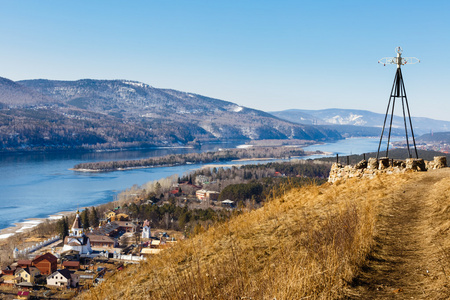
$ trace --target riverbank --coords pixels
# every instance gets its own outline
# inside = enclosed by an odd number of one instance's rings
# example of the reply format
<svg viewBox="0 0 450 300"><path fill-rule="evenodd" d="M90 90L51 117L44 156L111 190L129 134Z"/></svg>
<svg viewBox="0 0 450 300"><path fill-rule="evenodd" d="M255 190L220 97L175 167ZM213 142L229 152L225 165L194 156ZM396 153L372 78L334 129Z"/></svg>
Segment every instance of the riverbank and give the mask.
<svg viewBox="0 0 450 300"><path fill-rule="evenodd" d="M49 221L55 221L75 213L77 211L63 211L49 216L46 218L29 218L22 222L18 222L13 224L13 226L5 228L0 230L0 241L8 238L18 233L26 233L31 231L39 225L43 223L48 220Z"/></svg>

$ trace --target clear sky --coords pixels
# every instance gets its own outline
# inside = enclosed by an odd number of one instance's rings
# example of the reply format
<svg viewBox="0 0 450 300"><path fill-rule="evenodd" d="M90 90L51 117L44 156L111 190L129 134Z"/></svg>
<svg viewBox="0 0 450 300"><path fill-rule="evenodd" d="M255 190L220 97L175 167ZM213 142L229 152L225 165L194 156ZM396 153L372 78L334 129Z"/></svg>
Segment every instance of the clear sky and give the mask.
<svg viewBox="0 0 450 300"><path fill-rule="evenodd" d="M412 115L428 117L450 121L450 103L448 93L450 82L450 1L256 1L176 0L116 1L40 1L0 0L0 76L15 80L43 78L47 79L74 80L85 78L137 80L161 88L170 88L231 101L241 105L266 111L274 111L294 108L303 109L341 108L364 109L384 113L395 72L395 66L383 66L376 63L381 57L395 56L394 48L398 46L403 48L403 55L417 57L422 63L402 68Z"/></svg>

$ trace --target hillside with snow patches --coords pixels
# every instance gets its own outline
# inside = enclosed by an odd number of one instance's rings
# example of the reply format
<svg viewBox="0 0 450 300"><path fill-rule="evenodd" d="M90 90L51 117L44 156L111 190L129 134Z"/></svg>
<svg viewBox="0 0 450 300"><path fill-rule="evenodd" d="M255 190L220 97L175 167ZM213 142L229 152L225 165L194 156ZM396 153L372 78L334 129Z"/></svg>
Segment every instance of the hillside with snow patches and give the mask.
<svg viewBox="0 0 450 300"><path fill-rule="evenodd" d="M341 135L333 129L295 123L277 118L265 112L245 107L231 102L180 91L156 88L144 83L127 80L100 80L86 79L74 81L63 81L39 79L14 82L3 78L0 82L0 133L1 151L56 150L92 150L197 144L211 142L223 142L232 140L291 139L326 141L341 139Z"/></svg>
<svg viewBox="0 0 450 300"><path fill-rule="evenodd" d="M372 127L381 128L384 121L385 115L364 110L344 109L331 109L313 110L292 109L276 112L271 112L271 114L282 119L302 124L327 125L328 128L333 128L342 133L351 129L350 128L344 129L337 127L328 126L331 125L338 125ZM423 134L431 132L429 131L440 132L450 131L450 122L419 117L412 117L413 128L416 134ZM393 128L398 129L394 132L402 133L402 128L404 128L403 116L394 116L393 123ZM374 130L379 134L379 130Z"/></svg>

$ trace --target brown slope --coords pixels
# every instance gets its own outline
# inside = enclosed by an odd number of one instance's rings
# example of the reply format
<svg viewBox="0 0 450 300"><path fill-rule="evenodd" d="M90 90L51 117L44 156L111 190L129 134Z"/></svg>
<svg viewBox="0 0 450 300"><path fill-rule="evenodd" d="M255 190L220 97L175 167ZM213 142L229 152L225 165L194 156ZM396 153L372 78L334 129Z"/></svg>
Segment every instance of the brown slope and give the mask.
<svg viewBox="0 0 450 300"><path fill-rule="evenodd" d="M448 299L450 292L448 285L448 277L450 270L448 231L450 223L448 210L450 205L449 192L450 184L449 169L416 174L412 180L401 186L386 197L383 210L376 227L376 245L360 275L354 281L354 285L349 292L349 298L358 299Z"/></svg>
<svg viewBox="0 0 450 300"><path fill-rule="evenodd" d="M295 299L338 299L342 298L365 299L412 299L446 299L450 294L447 287L447 276L450 263L450 242L448 236L450 225L450 169L411 174L379 176L373 179L353 180L332 185L326 184L320 187L308 187L288 192L283 197L271 201L261 209L240 215L223 225L217 226L158 255L138 267L130 267L80 297L84 299Z"/></svg>

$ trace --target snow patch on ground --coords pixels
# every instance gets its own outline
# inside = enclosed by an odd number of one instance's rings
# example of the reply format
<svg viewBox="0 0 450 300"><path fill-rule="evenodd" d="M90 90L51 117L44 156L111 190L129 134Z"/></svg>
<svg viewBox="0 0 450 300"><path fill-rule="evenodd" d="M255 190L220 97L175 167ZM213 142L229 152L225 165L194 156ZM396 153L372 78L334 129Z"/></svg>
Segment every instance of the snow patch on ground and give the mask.
<svg viewBox="0 0 450 300"><path fill-rule="evenodd" d="M9 233L7 234L0 234L0 239L5 239L9 237L14 235L14 233Z"/></svg>
<svg viewBox="0 0 450 300"><path fill-rule="evenodd" d="M325 120L328 122L333 124L344 125L355 125L360 126L366 124L367 122L363 120L363 116L351 113L347 116L343 117L339 115L337 115L331 118Z"/></svg>
<svg viewBox="0 0 450 300"><path fill-rule="evenodd" d="M243 144L245 145L239 145L235 148L241 149L244 149L253 147L253 145L247 145Z"/></svg>
<svg viewBox="0 0 450 300"><path fill-rule="evenodd" d="M244 108L242 106L236 105L231 105L226 107L227 111L234 112L241 112Z"/></svg>
<svg viewBox="0 0 450 300"><path fill-rule="evenodd" d="M146 87L150 87L150 86L144 83L132 81L123 81L124 84L126 84L134 86L143 88Z"/></svg>

